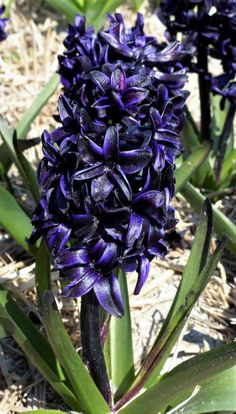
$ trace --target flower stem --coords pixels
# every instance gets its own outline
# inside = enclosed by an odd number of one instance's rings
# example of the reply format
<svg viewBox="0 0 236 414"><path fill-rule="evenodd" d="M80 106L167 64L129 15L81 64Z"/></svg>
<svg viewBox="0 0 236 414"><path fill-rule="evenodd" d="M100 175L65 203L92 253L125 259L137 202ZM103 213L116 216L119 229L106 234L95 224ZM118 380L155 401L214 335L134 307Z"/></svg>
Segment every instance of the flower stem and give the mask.
<svg viewBox="0 0 236 414"><path fill-rule="evenodd" d="M81 302L81 312L80 316L81 332L83 359L95 383L109 405L111 405L111 392L107 373L101 345L100 336L99 309L99 304L93 291L91 291L82 297Z"/></svg>
<svg viewBox="0 0 236 414"><path fill-rule="evenodd" d="M220 137L219 143L217 151L214 169L215 170L216 178L217 182L221 181L220 180L221 171L227 146L227 142L231 132L232 132L232 128L235 114L236 110L235 105L231 102L229 108L222 133Z"/></svg>
<svg viewBox="0 0 236 414"><path fill-rule="evenodd" d="M208 73L208 63L207 58L208 60L207 51L205 47L199 46L198 51L198 65L200 72L198 76L199 84L200 103L201 117L201 131L200 138L201 142L204 141L211 141L211 115L210 92L210 87L209 82L206 78L206 74Z"/></svg>

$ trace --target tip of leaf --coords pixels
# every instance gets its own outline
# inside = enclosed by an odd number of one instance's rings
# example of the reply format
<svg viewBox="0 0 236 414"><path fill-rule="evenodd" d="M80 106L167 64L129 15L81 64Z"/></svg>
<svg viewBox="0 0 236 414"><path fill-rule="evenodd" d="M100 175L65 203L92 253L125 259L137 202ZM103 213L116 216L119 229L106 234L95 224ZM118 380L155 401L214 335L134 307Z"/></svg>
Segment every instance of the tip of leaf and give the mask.
<svg viewBox="0 0 236 414"><path fill-rule="evenodd" d="M209 222L209 225L212 226L213 222L213 211L211 203L209 199L207 198L206 198L203 205L202 210L202 214L206 216Z"/></svg>

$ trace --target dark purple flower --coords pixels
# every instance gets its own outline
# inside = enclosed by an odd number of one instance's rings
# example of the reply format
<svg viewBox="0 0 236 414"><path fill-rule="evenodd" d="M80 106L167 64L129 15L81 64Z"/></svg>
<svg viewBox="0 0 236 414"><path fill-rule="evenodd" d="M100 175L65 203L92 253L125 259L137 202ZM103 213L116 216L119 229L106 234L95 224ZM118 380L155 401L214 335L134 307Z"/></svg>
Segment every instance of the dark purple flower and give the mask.
<svg viewBox="0 0 236 414"><path fill-rule="evenodd" d="M183 53L179 42L169 45L160 45L154 37L145 36L143 30L143 18L139 14L135 27L126 30L121 15L109 16L110 28L95 35L93 28L85 29L85 19L78 15L65 41L66 50L63 56L59 57L61 78L66 92L59 99L58 109L61 126L50 133L44 132L42 137L44 157L39 166L38 171L41 199L32 219L35 229L30 239L35 242L41 235L45 237L55 265L66 282L63 292L64 297L76 297L84 295L93 289L100 304L110 313L117 316L123 316L123 305L116 273L117 266L126 271L138 271L138 279L134 294L138 294L149 275L150 262L155 256L164 257L167 249L164 239L166 230L175 225L174 210L169 204L174 192L174 162L181 149L179 134L181 123L181 113L188 93L182 90L186 78L185 69L181 63Z"/></svg>
<svg viewBox="0 0 236 414"><path fill-rule="evenodd" d="M1 17L4 13L5 11L5 7L3 6L1 6L0 9L0 42L6 39L7 35L5 31L5 29L6 23L8 19L6 18Z"/></svg>
<svg viewBox="0 0 236 414"><path fill-rule="evenodd" d="M206 81L210 82L213 92L221 94L225 98L235 101L235 94L232 95L232 86L231 82L234 80L236 71L236 0L162 0L160 6L160 11L159 16L167 27L167 38L172 41L176 38L178 33L182 33L185 47L189 54L189 58L188 65L191 71L205 74ZM205 60L200 58L201 53L205 54L221 61L222 69L222 73L217 77L213 76L202 63ZM196 56L198 56L198 60L196 62ZM227 88L231 89L228 92Z"/></svg>

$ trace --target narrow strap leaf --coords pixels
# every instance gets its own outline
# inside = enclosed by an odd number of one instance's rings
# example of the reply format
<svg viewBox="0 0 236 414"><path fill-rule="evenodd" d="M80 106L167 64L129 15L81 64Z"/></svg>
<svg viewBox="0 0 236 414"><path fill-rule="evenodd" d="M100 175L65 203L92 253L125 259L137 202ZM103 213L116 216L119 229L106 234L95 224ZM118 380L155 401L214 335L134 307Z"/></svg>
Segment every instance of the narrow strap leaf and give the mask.
<svg viewBox="0 0 236 414"><path fill-rule="evenodd" d="M233 343L196 356L180 364L166 375L163 378L158 384L149 389L140 396L134 400L124 408L118 411L119 414L144 414L142 413L155 414L165 411L176 399L181 399L181 396L185 396L188 391L190 395L196 385L200 385L205 381L226 370L232 367L236 364L236 344Z"/></svg>
<svg viewBox="0 0 236 414"><path fill-rule="evenodd" d="M52 347L55 353L65 370L71 382L74 392L85 412L92 414L104 414L109 413L109 408L93 381L85 367L80 357L75 350L73 345L67 333L61 320L53 294L51 292L47 292L44 297L43 308L43 318L47 334ZM88 396L92 396L92 398L88 398Z"/></svg>
<svg viewBox="0 0 236 414"><path fill-rule="evenodd" d="M43 298L46 291L50 290L51 286L50 260L50 258L45 240L42 238L39 249L37 254L36 261L35 279L38 298L40 304L42 307L43 302Z"/></svg>
<svg viewBox="0 0 236 414"><path fill-rule="evenodd" d="M183 402L175 409L171 410L171 414L193 414L219 412L231 411L236 412L236 394L233 390L233 387L236 382L236 365L229 369L228 369L206 381L203 382L193 394L191 399L190 397L185 403Z"/></svg>
<svg viewBox="0 0 236 414"><path fill-rule="evenodd" d="M14 338L17 343L21 348L32 363L52 386L55 390L73 410L80 411L81 407L78 401L71 390L68 387L66 377L47 340L35 327L32 323L25 315L11 297L9 293L0 286L0 323L3 327L6 333Z"/></svg>
<svg viewBox="0 0 236 414"><path fill-rule="evenodd" d="M30 108L25 112L21 119L18 123L16 127L16 131L17 139L22 140L20 139L25 139L28 132L31 124L35 119L47 102L57 88L59 84L59 74L54 73L49 80L45 85L37 96Z"/></svg>
<svg viewBox="0 0 236 414"><path fill-rule="evenodd" d="M144 387L151 387L160 380L158 377L168 356L183 328L189 316L194 305L206 286L213 272L222 253L222 251L225 245L225 240L222 241L217 248L205 267L201 272L193 285L187 294L183 303L176 312L166 327L160 339L154 345L149 353L132 386L128 392L117 404L116 408L119 408L131 399Z"/></svg>
<svg viewBox="0 0 236 414"><path fill-rule="evenodd" d="M55 9L58 13L62 14L67 18L70 23L72 23L74 22L74 18L76 14L83 11L79 6L78 4L76 5L70 0L59 0L61 1L55 0L46 0L49 5Z"/></svg>
<svg viewBox="0 0 236 414"><path fill-rule="evenodd" d="M27 241L33 229L29 218L25 212L22 209L15 199L4 187L0 186L0 223L3 227L17 242L21 246L28 252L33 255L35 255L37 250L35 246L31 246Z"/></svg>
<svg viewBox="0 0 236 414"><path fill-rule="evenodd" d="M129 297L126 278L126 274L120 270L119 273L119 280L125 311L123 319L112 317L110 323L110 341L111 363L111 377L112 383L116 391L117 398L121 397L125 393L132 383L134 379L134 365L133 356L132 333L130 312L129 303Z"/></svg>
<svg viewBox="0 0 236 414"><path fill-rule="evenodd" d="M226 217L225 214L220 211L213 205L214 228L219 238L225 235L228 239L228 247L234 255L236 253L236 227L231 220ZM182 188L181 193L184 197L191 205L195 210L197 212L199 212L204 201L204 197L191 183L186 183L184 187Z"/></svg>
<svg viewBox="0 0 236 414"><path fill-rule="evenodd" d="M175 173L176 185L176 192L180 191L183 186L192 176L198 168L204 161L207 157L209 153L211 147L209 142L206 142L199 148L193 153L189 155L180 167L176 169Z"/></svg>

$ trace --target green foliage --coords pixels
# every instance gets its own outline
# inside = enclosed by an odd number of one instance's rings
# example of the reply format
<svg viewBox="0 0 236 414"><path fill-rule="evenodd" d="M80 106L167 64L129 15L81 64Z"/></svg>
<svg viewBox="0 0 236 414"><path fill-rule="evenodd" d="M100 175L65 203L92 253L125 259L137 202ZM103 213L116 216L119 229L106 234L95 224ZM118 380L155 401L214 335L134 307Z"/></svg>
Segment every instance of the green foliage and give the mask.
<svg viewBox="0 0 236 414"><path fill-rule="evenodd" d="M64 369L71 383L73 391L79 402L81 409L91 414L104 414L109 413L109 408L86 369L81 359L73 346L61 320L53 294L50 292L46 292L44 297L43 306L43 317L46 331L52 347L57 357Z"/></svg>
<svg viewBox="0 0 236 414"><path fill-rule="evenodd" d="M111 379L113 385L116 391L116 397L119 398L128 390L134 379L134 369L133 354L132 335L131 320L129 304L129 297L125 272L119 271L119 280L125 308L125 315L122 319L111 317L110 326L110 333L109 337L110 341Z"/></svg>
<svg viewBox="0 0 236 414"><path fill-rule="evenodd" d="M164 375L162 379L159 383L148 390L129 404L124 408L117 412L121 414L142 414L145 412L149 414L155 414L159 412L165 412L176 399L180 400L182 395L185 400L185 393L188 392L190 396L196 386L201 384L219 374L232 367L236 364L236 344L233 343L198 355L182 363L171 371ZM210 404L209 396L207 396L208 407ZM236 410L236 401L233 405Z"/></svg>
<svg viewBox="0 0 236 414"><path fill-rule="evenodd" d="M25 250L33 255L37 254L35 246L29 245L27 241L33 229L31 224L30 219L17 202L16 200L4 187L0 186L0 223L3 227Z"/></svg>

